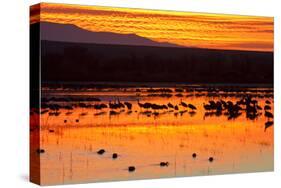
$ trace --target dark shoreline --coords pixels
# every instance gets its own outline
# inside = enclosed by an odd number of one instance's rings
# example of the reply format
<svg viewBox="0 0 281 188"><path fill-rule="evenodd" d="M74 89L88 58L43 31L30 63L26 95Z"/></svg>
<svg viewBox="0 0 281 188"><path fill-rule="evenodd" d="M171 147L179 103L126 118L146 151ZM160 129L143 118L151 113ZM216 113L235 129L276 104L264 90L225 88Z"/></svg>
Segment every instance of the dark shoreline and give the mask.
<svg viewBox="0 0 281 188"><path fill-rule="evenodd" d="M198 88L202 87L211 88L211 87L218 88L273 88L273 84L252 84L254 83L246 84L240 84L232 83L234 84L216 83L185 83L163 82L112 82L61 82L57 81L59 82L41 82L41 86L44 87L55 87L84 88L125 88L146 87L161 87L165 88L169 87L182 88Z"/></svg>

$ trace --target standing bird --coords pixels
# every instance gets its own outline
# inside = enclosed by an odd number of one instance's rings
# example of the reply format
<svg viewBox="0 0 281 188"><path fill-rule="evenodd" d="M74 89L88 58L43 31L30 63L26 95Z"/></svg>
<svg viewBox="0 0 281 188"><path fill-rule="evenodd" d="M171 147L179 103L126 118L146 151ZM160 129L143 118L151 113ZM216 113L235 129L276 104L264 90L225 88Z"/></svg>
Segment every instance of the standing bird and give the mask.
<svg viewBox="0 0 281 188"><path fill-rule="evenodd" d="M133 109L132 108L132 104L128 102L124 102L124 103L128 109L129 110Z"/></svg>
<svg viewBox="0 0 281 188"><path fill-rule="evenodd" d="M211 105L203 103L203 106L205 110L211 110L211 108L212 110Z"/></svg>
<svg viewBox="0 0 281 188"><path fill-rule="evenodd" d="M144 106L144 104L139 102L139 98L137 101L140 108L143 108Z"/></svg>
<svg viewBox="0 0 281 188"><path fill-rule="evenodd" d="M188 107L192 110L197 110L197 109L194 105L190 104L188 104Z"/></svg>
<svg viewBox="0 0 281 188"><path fill-rule="evenodd" d="M268 118L273 118L273 114L271 112L265 111L265 112L264 116Z"/></svg>
<svg viewBox="0 0 281 188"><path fill-rule="evenodd" d="M265 127L264 131L267 131L265 130L273 125L273 121L269 121L265 123Z"/></svg>
<svg viewBox="0 0 281 188"><path fill-rule="evenodd" d="M188 105L184 102L181 100L180 105L184 107L188 107Z"/></svg>
<svg viewBox="0 0 281 188"><path fill-rule="evenodd" d="M174 108L174 105L170 103L169 103L166 105L170 108Z"/></svg>
<svg viewBox="0 0 281 188"><path fill-rule="evenodd" d="M264 108L264 110L271 110L271 107L269 105L265 105Z"/></svg>
<svg viewBox="0 0 281 188"><path fill-rule="evenodd" d="M268 100L266 100L265 102L266 104L270 104L272 103Z"/></svg>

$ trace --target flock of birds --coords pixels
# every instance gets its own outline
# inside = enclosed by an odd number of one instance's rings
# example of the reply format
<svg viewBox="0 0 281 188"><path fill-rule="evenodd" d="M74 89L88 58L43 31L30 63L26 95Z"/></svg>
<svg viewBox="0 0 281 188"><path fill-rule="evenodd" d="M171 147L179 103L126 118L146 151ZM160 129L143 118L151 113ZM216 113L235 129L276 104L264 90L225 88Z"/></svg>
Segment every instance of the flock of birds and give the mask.
<svg viewBox="0 0 281 188"><path fill-rule="evenodd" d="M157 164L161 167L168 167L170 163L167 161L162 161ZM106 152L105 149L101 149L97 151L97 154L102 155ZM136 170L136 167L134 166L129 166L128 169L129 172L132 172ZM116 159L120 156L116 153L113 153L112 155L112 159ZM208 160L211 164L214 160L214 158L213 157L209 157ZM197 156L197 154L195 153L194 154L193 152L192 157L194 160Z"/></svg>
<svg viewBox="0 0 281 188"><path fill-rule="evenodd" d="M46 103L41 106L42 109L40 113L43 114L47 113L51 116L59 116L61 113L60 109L69 110L64 114L68 116L72 114L72 110L77 107L82 108L91 108L99 111L94 113L94 116L98 116L108 114L104 109L109 109L109 115L112 116L119 115L122 113L126 112L128 115L134 112L137 113L137 112L141 115L145 115L149 117L153 116L154 117L168 113L174 113L174 116L182 115L188 112L191 116L195 114L197 109L193 104L184 103L181 99L180 103L175 105L169 102L168 104L159 104L148 102L142 103L137 99L137 104L140 110L133 110L133 103L127 102L122 102L118 99L113 102L109 101L108 105L104 103L89 104L81 102L71 105L61 105L56 103L46 104ZM78 115L83 116L88 115L88 112L83 112ZM74 121L79 122L79 118ZM64 120L64 123L67 123L67 120Z"/></svg>
<svg viewBox="0 0 281 188"><path fill-rule="evenodd" d="M61 113L60 109L64 109L68 111L64 115L69 115L73 113L74 108L91 108L98 111L93 115L97 116L105 114L107 113L103 109L109 109L109 115L118 115L124 112L128 114L135 112L138 112L149 117L153 115L154 117L159 115L163 112L170 112L177 116L178 114L182 115L187 112L191 114L195 114L197 110L196 106L190 103L185 103L182 99L176 105L169 102L165 104L160 104L149 102L142 102L138 100L134 103L127 101L122 102L117 98L116 100L106 103L102 103L100 99L92 97L86 98L84 101L73 98L56 98L42 99L41 111L36 112L43 114L47 113L51 116L59 116ZM228 100L218 99L220 100L211 100L207 103L203 103L203 107L205 111L204 118L212 116L219 116L224 115L230 120L235 119L245 113L247 119L254 120L263 114L267 120L265 123L265 130L273 125L273 115L271 112L271 102L268 100L265 101L265 105L262 107L254 97L250 95L242 95L241 99L235 102ZM151 89L150 93L159 92L166 95L170 95L170 90L164 89ZM170 163L167 161L161 161L157 164L161 167L168 167ZM117 153L112 153L111 156L113 160L117 160L121 156ZM99 155L104 155L107 151L104 149L100 149L95 152ZM136 166L128 166L127 169L130 173L136 171ZM45 149L38 149L35 151L39 154L45 153ZM207 159L211 163L215 160L212 156ZM67 105L62 105L58 102L71 102ZM196 160L197 154L193 153L191 157ZM132 105L137 105L140 111L137 111ZM88 112L82 112L79 116L85 116ZM76 119L75 122L79 123L80 119ZM179 88L176 92L182 92ZM65 118L64 123L69 122ZM54 130L49 130L50 132L54 132ZM183 96L178 94L178 97Z"/></svg>
<svg viewBox="0 0 281 188"><path fill-rule="evenodd" d="M167 161L162 161L157 164L161 167L167 167L171 164ZM104 155L106 152L106 150L104 149L99 149L96 153L99 155ZM130 172L134 172L136 170L136 166L128 166L127 170ZM112 159L114 160L118 160L116 159L120 157L121 156L117 153L112 153ZM38 149L36 150L37 154L41 154L45 153L45 150L43 149ZM214 157L210 157L209 156L208 160L211 164L214 160ZM193 153L192 156L193 159L196 159L197 158L197 154L195 153Z"/></svg>
<svg viewBox="0 0 281 188"><path fill-rule="evenodd" d="M240 116L241 116L243 111L246 113L246 117L251 120L255 119L259 116L263 114L261 110L264 110L264 115L267 119L268 120L265 124L265 130L273 125L273 114L270 112L271 108L271 102L268 100L265 101L265 104L263 108L259 105L257 100L252 99L252 97L248 96L244 98L243 98L235 103L231 101L218 100L218 101L211 100L208 104L203 104L204 108L207 112L206 111L205 116L211 116L215 115L217 116L224 115L228 116L228 119L235 119Z"/></svg>
<svg viewBox="0 0 281 188"><path fill-rule="evenodd" d="M169 113L174 113L174 116L182 115L187 112L191 115L196 114L197 107L191 103L187 103L182 100L182 98L178 104L172 104L170 101L166 104L160 104L148 102L143 103L137 100L137 104L140 110L138 111L135 109L133 112L133 103L127 101L121 102L118 98L112 102L113 101L109 101L108 104L104 103L101 103L101 100L97 98L92 97L85 100L88 101L94 101L94 103L87 103L79 101L79 102L73 104L63 105L56 103L49 103L47 101L43 101L40 113L43 114L47 113L51 116L58 116L61 114L60 109L68 110L65 115L70 115L73 113L72 110L77 107L82 108L92 108L98 111L93 114L96 116L107 114L107 112L103 109L109 109L109 115L111 116L118 115L125 112L128 114L135 112L137 112L148 117L156 117L162 114ZM265 130L273 125L273 114L269 111L271 111L271 102L267 99L263 108L258 104L258 101L249 95L243 97L239 100L235 102L224 100L223 99L217 100L211 100L207 103L203 103L203 108L205 109L204 118L214 116L219 116L224 115L230 120L235 119L242 115L244 111L247 119L254 120L263 114L267 118L267 122L265 122ZM49 101L66 101L66 99L54 98L53 96ZM88 115L88 112L82 112L80 116ZM75 101L77 100L69 99L67 101ZM79 118L74 121L79 123ZM67 123L66 118L63 123Z"/></svg>

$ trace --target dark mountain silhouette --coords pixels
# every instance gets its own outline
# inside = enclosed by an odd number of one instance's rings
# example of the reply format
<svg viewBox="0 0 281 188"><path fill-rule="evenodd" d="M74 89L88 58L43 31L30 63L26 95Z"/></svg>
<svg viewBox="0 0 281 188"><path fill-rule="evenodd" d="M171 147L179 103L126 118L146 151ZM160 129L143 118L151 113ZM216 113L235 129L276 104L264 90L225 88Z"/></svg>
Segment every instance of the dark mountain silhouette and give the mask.
<svg viewBox="0 0 281 188"><path fill-rule="evenodd" d="M122 45L108 44L82 43L64 42L41 40L41 78L43 82L75 81L86 82L98 81L119 82L173 82L196 83L249 84L249 83L258 84L273 84L273 52L267 52L242 51L226 50L217 50L194 48L159 47L151 46ZM30 55L36 65L39 63L38 55L36 51ZM39 25L31 25L31 33L38 33Z"/></svg>
<svg viewBox="0 0 281 188"><path fill-rule="evenodd" d="M40 22L41 32L41 40L55 41L66 42L85 43L108 44L131 45L149 46L168 47L182 47L176 44L166 43L162 43L158 42L142 37L138 36L134 34L120 34L108 32L94 32L82 29L74 25L68 24L61 24L46 22ZM40 23L35 23L38 24Z"/></svg>

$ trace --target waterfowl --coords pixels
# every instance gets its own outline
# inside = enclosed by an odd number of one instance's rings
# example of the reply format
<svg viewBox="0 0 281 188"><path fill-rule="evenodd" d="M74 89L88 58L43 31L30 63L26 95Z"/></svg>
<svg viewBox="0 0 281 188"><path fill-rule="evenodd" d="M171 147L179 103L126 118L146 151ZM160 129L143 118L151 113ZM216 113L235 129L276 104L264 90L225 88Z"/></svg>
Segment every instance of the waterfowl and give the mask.
<svg viewBox="0 0 281 188"><path fill-rule="evenodd" d="M273 121L269 121L265 123L265 127L264 131L267 131L265 130L273 125Z"/></svg>
<svg viewBox="0 0 281 188"><path fill-rule="evenodd" d="M264 110L271 110L271 107L269 105L265 105L264 108Z"/></svg>
<svg viewBox="0 0 281 188"><path fill-rule="evenodd" d="M132 108L132 104L128 102L124 102L124 103L128 109L129 110L133 109Z"/></svg>
<svg viewBox="0 0 281 188"><path fill-rule="evenodd" d="M180 105L184 107L188 107L188 105L184 102L181 100Z"/></svg>
<svg viewBox="0 0 281 188"><path fill-rule="evenodd" d="M113 153L112 156L113 159L115 159L119 156L118 155L117 153Z"/></svg>
<svg viewBox="0 0 281 188"><path fill-rule="evenodd" d="M197 109L194 105L190 104L188 104L188 107L192 110L196 110Z"/></svg>
<svg viewBox="0 0 281 188"><path fill-rule="evenodd" d="M133 166L129 166L128 169L129 172L131 172L135 171L136 168Z"/></svg>
<svg viewBox="0 0 281 188"><path fill-rule="evenodd" d="M160 162L160 166L165 167L163 166L168 166L169 164L169 162Z"/></svg>
<svg viewBox="0 0 281 188"><path fill-rule="evenodd" d="M105 150L103 149L99 149L101 150L97 151L97 154L101 155L105 153Z"/></svg>
<svg viewBox="0 0 281 188"><path fill-rule="evenodd" d="M167 105L169 108L174 108L174 105L169 102Z"/></svg>
<svg viewBox="0 0 281 188"><path fill-rule="evenodd" d="M45 150L44 149L40 149L40 148L35 151L39 154L45 153Z"/></svg>
<svg viewBox="0 0 281 188"><path fill-rule="evenodd" d="M271 112L265 111L265 112L264 116L268 118L273 118L273 114Z"/></svg>

